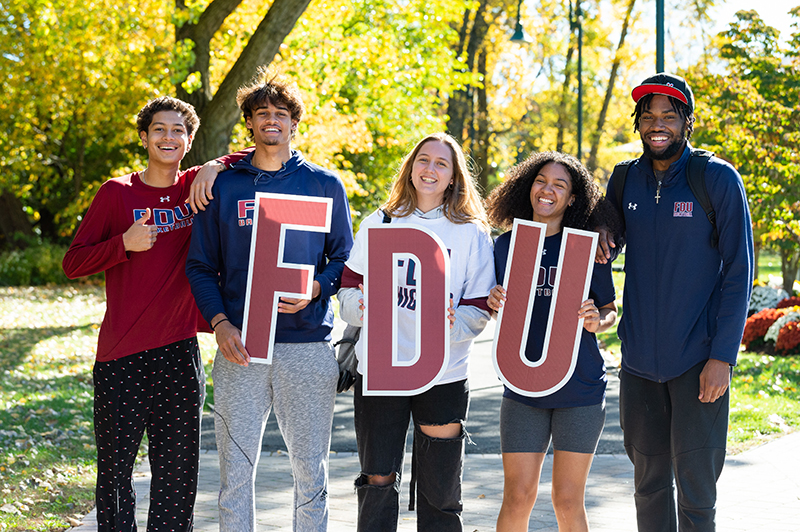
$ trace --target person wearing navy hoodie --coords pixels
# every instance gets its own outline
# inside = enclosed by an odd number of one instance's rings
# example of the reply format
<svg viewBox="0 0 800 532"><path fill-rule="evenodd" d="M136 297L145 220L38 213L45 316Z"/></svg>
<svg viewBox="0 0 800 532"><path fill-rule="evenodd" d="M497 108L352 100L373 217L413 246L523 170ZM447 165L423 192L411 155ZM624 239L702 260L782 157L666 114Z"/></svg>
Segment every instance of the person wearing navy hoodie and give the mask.
<svg viewBox="0 0 800 532"><path fill-rule="evenodd" d="M255 529L255 477L265 423L272 408L287 446L294 477L294 530L327 530L327 468L338 366L330 343L334 317L330 298L339 289L343 268L353 242L349 204L342 181L333 173L305 160L299 152L291 149L291 142L304 109L299 89L288 80L261 69L250 85L240 88L236 99L255 144L255 151L233 166L214 184L212 201L196 219L185 270L199 308L213 330L219 347L212 372L215 385L215 431L220 460L220 529L241 532ZM277 193L332 198L331 232L286 231L285 262L315 265L312 299L280 298L272 364L249 364L250 356L241 339L249 264L255 192Z"/></svg>
<svg viewBox="0 0 800 532"><path fill-rule="evenodd" d="M736 362L746 318L753 277L753 242L751 222L742 179L729 163L712 156L704 168L704 181L716 216L716 228L710 222L688 183L687 165L693 148L687 143L694 129L694 96L684 78L663 73L649 78L631 92L635 102L634 125L642 140L644 154L629 166L620 204L612 179L606 197L623 212L626 274L621 321L618 331L622 347L622 368L620 372L620 413L626 451L634 465L637 517L639 531L715 531L716 484L725 461L731 371ZM597 255L600 263L610 258L614 242L605 239Z"/></svg>

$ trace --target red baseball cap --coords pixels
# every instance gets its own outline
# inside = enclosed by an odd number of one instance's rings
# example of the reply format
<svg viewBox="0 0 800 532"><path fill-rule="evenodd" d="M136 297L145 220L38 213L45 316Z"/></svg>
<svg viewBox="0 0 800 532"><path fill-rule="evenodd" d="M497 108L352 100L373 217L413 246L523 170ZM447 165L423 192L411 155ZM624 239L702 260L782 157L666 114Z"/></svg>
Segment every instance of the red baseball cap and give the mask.
<svg viewBox="0 0 800 532"><path fill-rule="evenodd" d="M693 112L694 106L694 97L691 89L683 78L670 74L664 73L660 73L646 79L638 86L633 89L631 93L634 102L638 102L643 96L650 94L659 94L675 98L689 106Z"/></svg>

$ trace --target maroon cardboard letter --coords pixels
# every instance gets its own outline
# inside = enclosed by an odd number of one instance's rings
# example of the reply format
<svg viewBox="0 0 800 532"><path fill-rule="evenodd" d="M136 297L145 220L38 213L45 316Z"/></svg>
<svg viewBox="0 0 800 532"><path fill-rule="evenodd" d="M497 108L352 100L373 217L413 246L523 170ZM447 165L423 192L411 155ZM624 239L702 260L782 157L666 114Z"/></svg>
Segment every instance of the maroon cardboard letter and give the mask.
<svg viewBox="0 0 800 532"><path fill-rule="evenodd" d="M493 351L495 369L503 382L512 390L519 394L532 397L546 396L555 392L565 385L574 372L579 349L583 319L577 318L581 304L588 296L593 268L597 233L564 228L556 276L542 354L538 361L530 362L525 355L529 327L533 308L546 228L545 224L515 219L504 283L507 293L507 299L498 316Z"/></svg>
<svg viewBox="0 0 800 532"><path fill-rule="evenodd" d="M329 233L331 224L332 199L328 198L268 193L256 193L247 285L242 338L253 362L271 363L278 314L277 307L280 297L311 299L314 274L314 265L284 263L285 231L296 230Z"/></svg>
<svg viewBox="0 0 800 532"><path fill-rule="evenodd" d="M446 317L449 300L449 282L450 264L449 255L442 241L432 232L422 227L407 225L393 225L367 228L367 265L364 286L365 313L361 339L366 347L364 364L363 395L384 395L407 396L421 393L436 384L446 370L449 359L449 322ZM416 282L414 295L399 295L399 275L408 270L399 268L398 264L414 264L412 275ZM409 336L413 337L415 353L411 359L398 357L398 340L408 347ZM414 304L411 311L407 302L413 297Z"/></svg>

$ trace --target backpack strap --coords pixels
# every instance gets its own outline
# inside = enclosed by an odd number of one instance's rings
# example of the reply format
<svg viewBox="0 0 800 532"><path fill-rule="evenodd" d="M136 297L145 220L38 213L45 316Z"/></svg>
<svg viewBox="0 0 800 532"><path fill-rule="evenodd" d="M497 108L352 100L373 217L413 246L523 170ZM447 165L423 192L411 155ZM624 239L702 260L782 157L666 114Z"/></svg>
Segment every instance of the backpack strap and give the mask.
<svg viewBox="0 0 800 532"><path fill-rule="evenodd" d="M622 202L623 200L623 192L629 168L637 159L632 159L630 160L622 161L616 165L609 179L609 183L613 182L615 190L615 197L618 209L620 211L620 215L624 217Z"/></svg>
<svg viewBox="0 0 800 532"><path fill-rule="evenodd" d="M628 172L631 165L635 163L637 159L631 159L616 164L609 178L608 189L613 182L615 193L614 200L616 200L617 210L623 227L625 223L625 216L623 204L623 193ZM624 241L621 234L615 234L614 241L616 246L612 252L612 261L618 256L624 245ZM605 198L608 199L608 193Z"/></svg>
<svg viewBox="0 0 800 532"><path fill-rule="evenodd" d="M391 223L391 218L385 211L381 211L383 215L382 223L386 224Z"/></svg>
<svg viewBox="0 0 800 532"><path fill-rule="evenodd" d="M718 233L716 223L716 213L711 203L706 184L705 175L705 169L708 161L714 154L710 151L698 149L692 149L687 167L687 173L686 175L689 186L696 199L705 212L708 219L712 226L712 237L711 242L713 247L717 247L718 241Z"/></svg>

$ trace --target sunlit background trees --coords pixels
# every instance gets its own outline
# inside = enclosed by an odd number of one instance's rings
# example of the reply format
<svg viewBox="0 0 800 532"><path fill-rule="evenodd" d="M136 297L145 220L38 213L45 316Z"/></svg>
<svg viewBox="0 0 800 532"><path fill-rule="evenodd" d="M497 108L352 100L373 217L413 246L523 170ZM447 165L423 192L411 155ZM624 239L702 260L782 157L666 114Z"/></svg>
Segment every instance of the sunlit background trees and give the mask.
<svg viewBox="0 0 800 532"><path fill-rule="evenodd" d="M145 166L134 127L135 112L150 98L168 93L193 103L203 121L186 164L196 164L246 144L246 133L234 101L235 90L253 75L257 66L267 64L296 78L308 109L294 144L314 162L337 170L347 185L355 221L380 204L402 154L424 134L444 129L460 140L472 156L480 183L487 191L503 178L505 170L535 150L559 150L577 154L578 0L297 0L116 0L0 0L0 250L7 252L25 247L68 243L97 188L106 179ZM738 12L736 21L718 36L711 33L710 9L724 0L669 0L667 68L689 78L699 103L695 143L734 163L746 180L759 245L779 251L786 279L795 279L800 258L800 134L799 11L788 2L785 17L793 17L795 35L781 35L763 22L755 10ZM632 130L630 88L655 70L653 0L581 0L583 113L582 159L603 184L616 162L639 155L639 143ZM519 17L528 42L510 41Z"/></svg>

